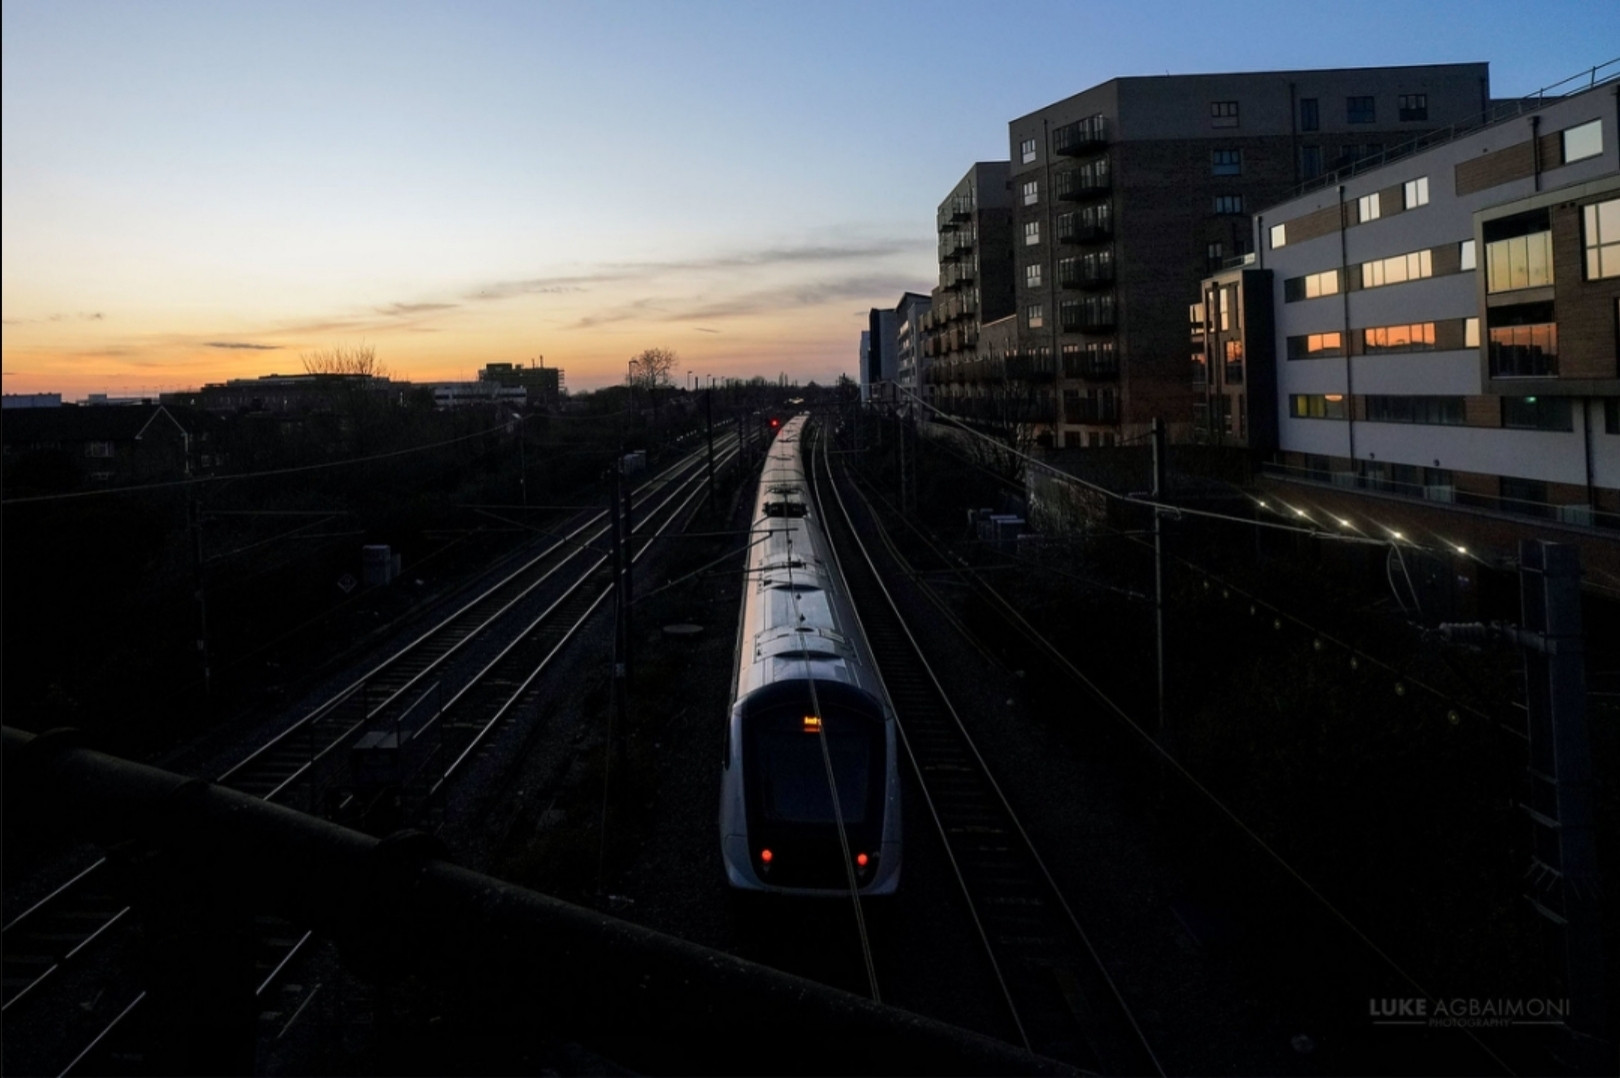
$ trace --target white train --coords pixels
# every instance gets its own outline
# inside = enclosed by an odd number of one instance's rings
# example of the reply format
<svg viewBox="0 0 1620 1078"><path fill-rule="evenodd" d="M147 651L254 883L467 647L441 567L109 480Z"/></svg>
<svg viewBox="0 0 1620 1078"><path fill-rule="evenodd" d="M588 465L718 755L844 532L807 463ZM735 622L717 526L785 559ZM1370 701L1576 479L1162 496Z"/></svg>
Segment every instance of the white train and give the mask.
<svg viewBox="0 0 1620 1078"><path fill-rule="evenodd" d="M864 895L892 895L898 884L901 866L901 812L894 715L814 505L809 498L801 442L808 420L801 415L784 424L768 451L755 504L736 648L719 817L723 861L730 885L740 890L797 895L848 895L852 884Z"/></svg>

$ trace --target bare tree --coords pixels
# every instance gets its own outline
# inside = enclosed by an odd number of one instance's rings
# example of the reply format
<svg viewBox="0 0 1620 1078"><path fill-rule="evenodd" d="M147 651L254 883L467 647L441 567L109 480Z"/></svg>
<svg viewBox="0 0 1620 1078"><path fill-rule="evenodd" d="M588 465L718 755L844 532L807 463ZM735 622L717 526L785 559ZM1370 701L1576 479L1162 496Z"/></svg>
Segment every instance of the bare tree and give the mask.
<svg viewBox="0 0 1620 1078"><path fill-rule="evenodd" d="M628 376L630 387L653 390L671 385L674 375L679 368L678 356L673 350L665 348L650 348L631 358Z"/></svg>
<svg viewBox="0 0 1620 1078"><path fill-rule="evenodd" d="M363 342L356 346L339 346L299 354L306 374L337 374L360 375L371 377L388 377L387 367L377 361L375 347Z"/></svg>

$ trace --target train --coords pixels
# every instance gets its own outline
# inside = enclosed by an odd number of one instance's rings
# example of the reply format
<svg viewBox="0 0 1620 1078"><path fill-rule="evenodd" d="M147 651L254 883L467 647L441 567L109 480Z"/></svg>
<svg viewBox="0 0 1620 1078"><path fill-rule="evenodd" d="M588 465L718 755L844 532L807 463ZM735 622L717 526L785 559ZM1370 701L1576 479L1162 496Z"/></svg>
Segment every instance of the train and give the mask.
<svg viewBox="0 0 1620 1078"><path fill-rule="evenodd" d="M808 417L799 414L783 421L768 449L753 510L726 731L719 818L720 840L727 882L737 892L800 896L891 896L899 885L902 858L901 789L897 756L897 721L816 508L809 497L803 449Z"/></svg>

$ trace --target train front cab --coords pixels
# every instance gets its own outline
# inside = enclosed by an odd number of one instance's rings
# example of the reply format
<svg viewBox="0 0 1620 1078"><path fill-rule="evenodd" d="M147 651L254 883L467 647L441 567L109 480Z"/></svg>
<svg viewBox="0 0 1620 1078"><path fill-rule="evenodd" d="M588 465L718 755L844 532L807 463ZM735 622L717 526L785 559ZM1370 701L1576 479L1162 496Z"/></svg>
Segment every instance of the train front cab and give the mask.
<svg viewBox="0 0 1620 1078"><path fill-rule="evenodd" d="M722 823L727 879L737 889L808 895L848 895L850 875L838 831L826 766L830 755L855 883L862 895L892 895L898 883L900 863L898 784L893 779L894 730L881 705L866 693L843 682L816 680L814 709L808 681L795 680L767 687L737 702L729 728L740 743L727 745L728 791Z"/></svg>

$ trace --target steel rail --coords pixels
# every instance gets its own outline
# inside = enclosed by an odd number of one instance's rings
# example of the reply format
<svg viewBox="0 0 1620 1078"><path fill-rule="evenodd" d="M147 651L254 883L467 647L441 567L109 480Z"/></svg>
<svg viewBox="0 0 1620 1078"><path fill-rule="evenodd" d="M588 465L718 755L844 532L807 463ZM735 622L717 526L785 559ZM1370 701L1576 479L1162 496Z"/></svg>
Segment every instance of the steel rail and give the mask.
<svg viewBox="0 0 1620 1078"><path fill-rule="evenodd" d="M898 626L914 654L916 663L934 689L973 760L1038 873L1047 893L1056 903L1072 933L1089 958L1130 1033L1134 1048L1142 1053L1158 1075L1165 1073L1130 1007L1056 881L971 736L906 621L857 527L836 481L832 489L852 541L870 571L873 584L895 616ZM909 736L905 740L921 787L926 791L929 783L917 761ZM995 959L988 936L981 937L1001 978L1000 966ZM942 826L941 835L949 851L953 842ZM931 794L927 796L932 813L936 808ZM975 924L983 929L983 922L975 912ZM873 516L879 533L886 531ZM953 869L960 869L953 853ZM958 870L958 881L966 879Z"/></svg>

